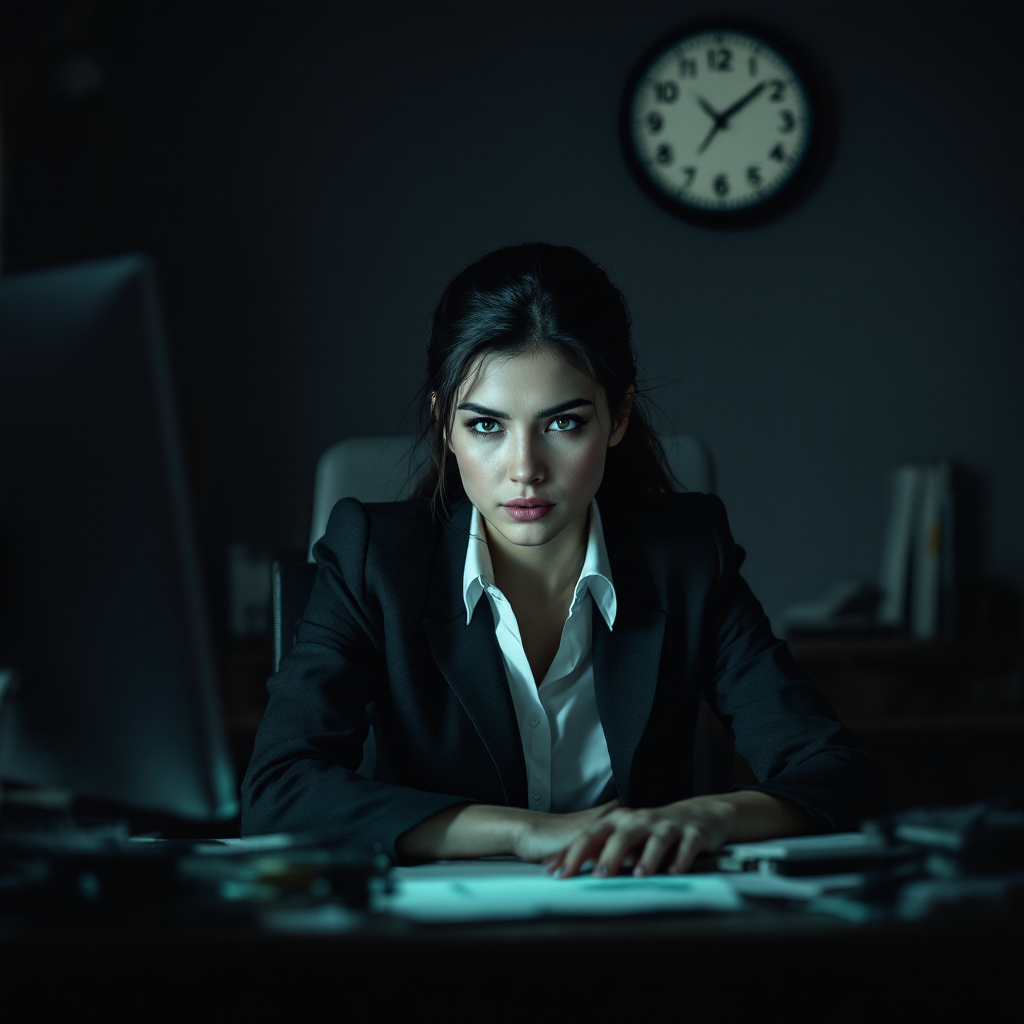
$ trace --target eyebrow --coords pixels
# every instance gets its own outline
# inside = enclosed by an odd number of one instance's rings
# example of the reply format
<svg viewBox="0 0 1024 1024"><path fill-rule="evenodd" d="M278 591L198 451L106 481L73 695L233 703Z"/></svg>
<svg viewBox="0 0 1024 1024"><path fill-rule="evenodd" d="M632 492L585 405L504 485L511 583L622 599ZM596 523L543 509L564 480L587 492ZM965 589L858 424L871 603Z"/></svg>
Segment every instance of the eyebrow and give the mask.
<svg viewBox="0 0 1024 1024"><path fill-rule="evenodd" d="M583 398L575 398L544 410L539 411L536 415L537 418L547 417L562 412L588 405L593 406L593 401ZM495 410L470 402L466 402L459 405L456 409L471 411L498 419L511 419L508 413Z"/></svg>

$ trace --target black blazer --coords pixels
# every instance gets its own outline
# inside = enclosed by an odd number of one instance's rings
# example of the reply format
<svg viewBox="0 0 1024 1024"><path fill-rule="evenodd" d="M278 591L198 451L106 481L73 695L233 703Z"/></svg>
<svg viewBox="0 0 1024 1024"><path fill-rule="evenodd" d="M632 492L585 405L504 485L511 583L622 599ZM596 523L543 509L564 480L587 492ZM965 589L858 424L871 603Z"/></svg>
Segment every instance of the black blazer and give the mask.
<svg viewBox="0 0 1024 1024"><path fill-rule="evenodd" d="M528 807L527 778L520 736L488 601L479 601L468 626L461 586L472 506L465 497L452 509L456 528L432 525L428 500L365 504L348 497L334 507L325 536L314 548L318 575L294 644L268 683L270 698L242 786L242 835L279 831L313 833L400 861L394 845L403 833L444 808L466 801ZM739 571L746 553L732 538L723 504L715 494L677 493L651 497L629 513L600 509L619 609L611 632L593 602L593 662L597 703L608 746L615 787L624 806L658 806L693 795L692 746L702 692L760 781L747 787L795 801L825 829L850 829L885 806L883 783L871 760L771 629L767 618ZM370 726L366 706L372 701L377 753L372 779L356 773Z"/></svg>

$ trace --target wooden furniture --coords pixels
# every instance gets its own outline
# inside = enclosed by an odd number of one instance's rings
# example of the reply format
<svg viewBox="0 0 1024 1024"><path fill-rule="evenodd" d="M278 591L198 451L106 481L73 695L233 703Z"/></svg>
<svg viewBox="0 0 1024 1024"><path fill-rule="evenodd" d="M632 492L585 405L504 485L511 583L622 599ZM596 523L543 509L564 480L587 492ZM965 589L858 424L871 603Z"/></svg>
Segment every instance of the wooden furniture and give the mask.
<svg viewBox="0 0 1024 1024"><path fill-rule="evenodd" d="M1021 794L1024 757L1024 657L1019 645L866 639L846 640L793 641L789 644L795 658L814 680L843 720L859 737L889 776L894 807L965 803L1003 793Z"/></svg>

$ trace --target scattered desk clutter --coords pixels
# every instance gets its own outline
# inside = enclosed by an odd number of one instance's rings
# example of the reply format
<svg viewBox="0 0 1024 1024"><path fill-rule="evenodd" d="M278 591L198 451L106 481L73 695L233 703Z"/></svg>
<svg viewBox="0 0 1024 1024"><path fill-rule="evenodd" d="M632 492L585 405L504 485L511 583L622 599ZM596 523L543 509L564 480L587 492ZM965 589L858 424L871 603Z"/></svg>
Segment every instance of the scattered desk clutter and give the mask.
<svg viewBox="0 0 1024 1024"><path fill-rule="evenodd" d="M21 822L5 820L0 851L0 913L11 923L62 920L247 922L290 931L350 930L372 915L424 923L677 913L739 913L766 899L853 921L916 919L960 913L998 917L1020 913L1024 888L1024 811L1001 799L962 807L910 811L867 822L859 832L807 836L726 846L716 858L702 858L689 875L673 876L554 879L542 867L506 857L392 868L385 858L362 859L345 850L297 836L277 835L231 840L181 840L129 835L125 823L52 817Z"/></svg>

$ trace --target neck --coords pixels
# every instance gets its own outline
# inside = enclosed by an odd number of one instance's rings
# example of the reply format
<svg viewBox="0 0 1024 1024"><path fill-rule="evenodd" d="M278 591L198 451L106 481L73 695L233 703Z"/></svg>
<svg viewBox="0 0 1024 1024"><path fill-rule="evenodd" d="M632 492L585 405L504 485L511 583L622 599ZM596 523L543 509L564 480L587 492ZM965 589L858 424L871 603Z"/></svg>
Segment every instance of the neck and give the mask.
<svg viewBox="0 0 1024 1024"><path fill-rule="evenodd" d="M486 521L482 519L495 578L495 584L511 601L513 595L528 595L533 603L560 601L573 590L579 578L585 560L589 528L589 507L554 539L544 545L524 546L511 544L496 531L489 529Z"/></svg>

